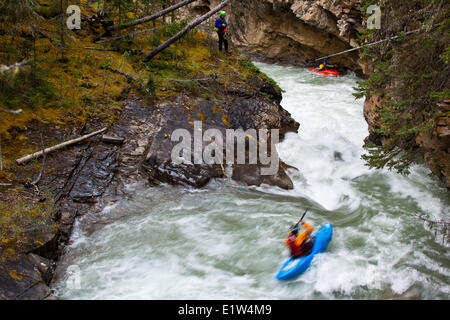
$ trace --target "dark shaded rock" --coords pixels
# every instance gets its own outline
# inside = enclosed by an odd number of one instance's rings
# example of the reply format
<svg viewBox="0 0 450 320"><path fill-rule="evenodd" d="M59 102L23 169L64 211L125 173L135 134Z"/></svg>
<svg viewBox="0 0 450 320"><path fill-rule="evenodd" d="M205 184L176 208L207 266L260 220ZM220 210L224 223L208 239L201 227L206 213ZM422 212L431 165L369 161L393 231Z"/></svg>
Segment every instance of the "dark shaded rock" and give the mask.
<svg viewBox="0 0 450 320"><path fill-rule="evenodd" d="M59 213L59 227L60 237L59 241L67 242L68 241L72 231L74 222L78 212L78 209L71 205L67 202L62 205L62 206Z"/></svg>
<svg viewBox="0 0 450 320"><path fill-rule="evenodd" d="M96 149L93 157L87 161L81 172L77 176L76 182L69 195L73 198L78 200L83 199L97 197L102 195L114 176L112 169L116 158L115 152L117 147L109 148L99 144Z"/></svg>
<svg viewBox="0 0 450 320"><path fill-rule="evenodd" d="M181 95L172 103L166 103L159 107L163 112L163 120L160 131L153 138L146 158L142 167L149 173L151 184L156 185L162 182L200 187L204 186L210 179L224 176L225 165L220 164L194 164L193 156L189 159L192 163L174 164L171 155L173 149L179 142L171 141L172 133L177 129L185 129L191 134L191 150L194 150L193 142L194 138L194 121L202 121L202 134L209 129L216 129L221 132L223 140L223 154L226 155L226 129L243 130L278 129L282 140L286 132L297 132L299 125L280 105L281 95L275 88L258 76L252 76L245 85L236 85L224 88L219 84L209 83L213 86L217 85L219 90L224 90L222 96L223 100L217 101L200 100L192 101L188 97ZM246 164L233 165L233 179L249 185L260 185L264 183L287 189L292 189L293 185L283 168L279 166L277 174L270 176L263 176L261 173L262 163L252 164L248 161L248 148L249 138L246 137ZM202 141L202 152L209 143ZM224 158L222 163L226 163ZM237 160L232 163L237 164Z"/></svg>
<svg viewBox="0 0 450 320"><path fill-rule="evenodd" d="M0 283L2 284L0 287L0 300L37 300L46 299L53 296L52 290L48 287L42 279L40 274L36 271L34 263L25 255L20 255L16 260L7 262L1 265L0 266Z"/></svg>
<svg viewBox="0 0 450 320"><path fill-rule="evenodd" d="M187 121L179 121L169 120L154 138L146 159L143 166L149 173L152 180L157 180L161 182L174 184L189 185L195 187L202 187L208 183L211 178L222 177L223 173L220 165L210 165L205 163L201 164L174 164L171 157L173 148L180 142L171 140L171 134L178 129L184 129L191 133L191 146L193 152L194 148L193 140L194 138L194 125ZM225 127L220 127L213 125L208 125L203 127L204 131L212 128L219 129L225 136ZM203 150L207 143L203 142ZM193 157L189 160L194 163Z"/></svg>
<svg viewBox="0 0 450 320"><path fill-rule="evenodd" d="M49 285L56 267L56 263L52 260L46 259L38 255L31 253L28 256L29 260L33 263L35 268L41 276L42 279L46 285Z"/></svg>
<svg viewBox="0 0 450 320"><path fill-rule="evenodd" d="M245 164L243 165L234 165L233 170L232 179L246 184L250 186L259 186L263 184L280 187L281 188L287 190L293 189L293 184L291 180L287 174L282 166L280 165L276 174L274 175L261 175L261 165L255 165Z"/></svg>
<svg viewBox="0 0 450 320"><path fill-rule="evenodd" d="M117 145L119 145L123 144L125 139L122 137L115 137L107 135L103 135L102 137L102 141L106 143Z"/></svg>
<svg viewBox="0 0 450 320"><path fill-rule="evenodd" d="M59 234L57 230L52 231L54 232L48 232L43 238L41 235L40 239L44 239L39 241L41 244L31 250L26 251L31 252L39 255L48 259L56 259L57 257L57 248L58 246Z"/></svg>
<svg viewBox="0 0 450 320"><path fill-rule="evenodd" d="M158 134L154 137L143 166L149 174L152 184L157 184L161 182L201 187L208 183L210 179L224 177L226 151L226 143L227 129L241 129L245 131L249 129L275 128L280 130L281 135L286 132L297 130L298 124L278 105L268 100L262 99L255 94L251 94L248 98L240 95L232 100L231 104L222 109L218 108L211 101L197 101L196 105L184 111L179 106L170 109L168 116L169 120L165 122ZM264 183L286 189L293 189L293 183L280 165L276 174L268 176L261 175L261 168L265 167L260 163L250 165L248 148L250 138L246 136L246 164L237 164L236 157L234 161L232 179L250 185L260 185ZM194 120L202 124L200 140L208 129L216 129L222 134L223 155L222 164L194 164ZM190 143L192 154L189 163L177 164L173 162L172 151L179 141L171 141L172 135L176 129L183 129L189 132L191 139ZM210 142L202 141L202 154L206 147ZM180 98L177 103L182 104L184 99ZM235 150L237 146L235 142Z"/></svg>

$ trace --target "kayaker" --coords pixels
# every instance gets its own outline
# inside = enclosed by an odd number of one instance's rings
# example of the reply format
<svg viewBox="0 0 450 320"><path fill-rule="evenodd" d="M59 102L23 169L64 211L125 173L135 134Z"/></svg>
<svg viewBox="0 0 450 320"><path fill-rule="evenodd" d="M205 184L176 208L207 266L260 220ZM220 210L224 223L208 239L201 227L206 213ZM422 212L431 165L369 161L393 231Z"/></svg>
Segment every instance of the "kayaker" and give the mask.
<svg viewBox="0 0 450 320"><path fill-rule="evenodd" d="M291 226L290 231L284 243L289 247L291 252L291 256L294 258L300 257L306 255L310 253L313 245L313 241L311 240L310 236L313 230L312 226L305 222L301 222L300 225L307 229L299 234L299 226L295 225Z"/></svg>
<svg viewBox="0 0 450 320"><path fill-rule="evenodd" d="M219 51L221 51L224 44L225 48L226 53L229 53L228 48L228 42L226 38L225 39L225 34L227 30L227 23L225 18L226 14L226 12L224 11L220 11L219 14L219 18L216 19L215 26L218 30L217 31L219 39L219 44L218 42L219 47Z"/></svg>
<svg viewBox="0 0 450 320"><path fill-rule="evenodd" d="M326 70L328 70L328 68L334 68L334 65L327 64L327 60L323 60L323 63L319 66L319 70L321 71Z"/></svg>

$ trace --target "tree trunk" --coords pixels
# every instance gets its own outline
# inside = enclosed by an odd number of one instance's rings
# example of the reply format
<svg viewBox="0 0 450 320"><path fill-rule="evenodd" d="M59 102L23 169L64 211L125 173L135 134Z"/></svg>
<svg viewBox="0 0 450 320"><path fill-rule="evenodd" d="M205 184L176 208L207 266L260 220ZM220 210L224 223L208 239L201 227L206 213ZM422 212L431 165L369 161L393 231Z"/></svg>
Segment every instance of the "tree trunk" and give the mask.
<svg viewBox="0 0 450 320"><path fill-rule="evenodd" d="M60 144L54 146L26 156L16 160L16 163L20 165L25 163L29 161L40 157L44 155L44 151L46 155L47 154L51 152L56 151L85 140L91 137L99 134L104 132L108 129L107 128L103 128L103 129L96 131L78 138L70 140Z"/></svg>
<svg viewBox="0 0 450 320"><path fill-rule="evenodd" d="M108 66L106 69L113 72L121 75L126 77L128 79L136 82L139 83L139 80L135 77L122 71L112 68Z"/></svg>
<svg viewBox="0 0 450 320"><path fill-rule="evenodd" d="M208 13L202 16L195 20L177 34L159 46L154 50L144 56L144 60L149 60L178 40L188 33L190 31L213 15L226 6L227 6L230 0L225 0L215 8Z"/></svg>
<svg viewBox="0 0 450 320"><path fill-rule="evenodd" d="M109 42L121 39L129 36L131 37L152 31L162 28L163 27L153 27L155 28L146 29L141 31L133 32L126 34L114 37L113 38L96 41L97 44Z"/></svg>
<svg viewBox="0 0 450 320"><path fill-rule="evenodd" d="M171 12L177 9L187 5L198 0L185 0L181 2L168 8L161 11L150 16L142 18L126 24L120 25L120 24L113 26L107 28L107 31L116 31L134 26L148 22L154 20Z"/></svg>

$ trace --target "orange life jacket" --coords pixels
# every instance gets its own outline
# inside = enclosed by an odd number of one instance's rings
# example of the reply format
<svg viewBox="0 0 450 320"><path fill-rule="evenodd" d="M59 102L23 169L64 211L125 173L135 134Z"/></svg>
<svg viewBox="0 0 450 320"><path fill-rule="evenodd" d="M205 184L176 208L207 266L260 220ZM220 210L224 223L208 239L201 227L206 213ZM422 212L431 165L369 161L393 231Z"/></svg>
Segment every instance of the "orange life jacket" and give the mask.
<svg viewBox="0 0 450 320"><path fill-rule="evenodd" d="M313 230L313 227L308 224L305 221L302 225L306 230L298 234L297 236L293 235L289 237L285 240L285 244L290 248L292 257L293 256L297 256L303 252L305 248L304 247L304 246L309 238L309 237Z"/></svg>

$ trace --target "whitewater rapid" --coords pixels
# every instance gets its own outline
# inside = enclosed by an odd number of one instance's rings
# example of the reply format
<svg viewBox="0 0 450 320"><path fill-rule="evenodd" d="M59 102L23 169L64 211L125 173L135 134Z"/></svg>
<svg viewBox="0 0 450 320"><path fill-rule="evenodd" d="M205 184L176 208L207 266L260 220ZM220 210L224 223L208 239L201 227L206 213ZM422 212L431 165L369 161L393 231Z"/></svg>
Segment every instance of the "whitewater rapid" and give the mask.
<svg viewBox="0 0 450 320"><path fill-rule="evenodd" d="M105 209L103 214L114 221L93 232L76 225L69 245L59 264L59 272L53 285L57 296L66 299L404 299L450 299L450 257L448 246L439 235L425 226L418 216L439 220L449 214L450 198L446 190L438 186L424 166L413 166L411 175L406 177L386 170L373 170L365 166L361 156L365 151L362 146L368 131L363 115L363 101L354 99L352 93L358 79L354 76L328 77L312 73L305 69L256 63L259 68L278 82L284 92L281 104L301 125L298 135L290 132L278 147L281 159L300 170L291 170L289 174L294 183L294 189L288 191L269 186L246 187L229 180L217 180L200 190L165 185L148 189L138 186L129 186L132 197ZM328 221L334 225L334 235L327 252L316 257L310 269L297 280L279 283L274 276L289 253L282 243L288 227L297 220L306 207L310 209L306 220L316 228ZM77 289L68 286L69 273L63 271L69 266L76 266L80 277L80 285Z"/></svg>

